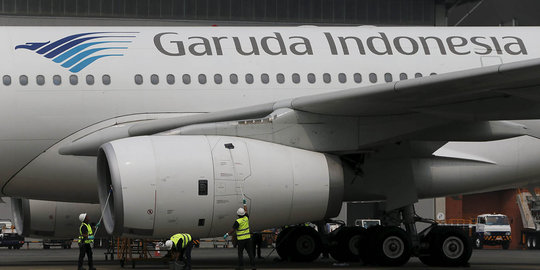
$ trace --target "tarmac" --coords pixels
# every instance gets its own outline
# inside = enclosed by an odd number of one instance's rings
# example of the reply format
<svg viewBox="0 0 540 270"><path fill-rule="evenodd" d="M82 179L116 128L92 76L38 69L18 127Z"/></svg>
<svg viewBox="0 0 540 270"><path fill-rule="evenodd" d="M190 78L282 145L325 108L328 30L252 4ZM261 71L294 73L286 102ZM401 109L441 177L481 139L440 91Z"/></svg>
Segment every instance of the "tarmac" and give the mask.
<svg viewBox="0 0 540 270"><path fill-rule="evenodd" d="M36 247L28 249L25 247L19 250L9 250L5 248L0 248L0 270L21 270L25 269L36 270L72 270L77 268L78 249L74 243L72 249L51 248L47 251ZM470 266L461 268L470 269L540 269L540 250L502 250L492 249L490 250L475 250L470 261ZM360 263L341 264L331 259L320 259L310 263L295 263L278 261L278 255L269 248L262 250L263 259L256 259L256 269L388 269L438 269L427 267L414 257L404 266L395 268L366 266ZM194 248L192 254L192 261L193 269L235 269L237 262L237 250L232 248ZM124 267L122 268L118 259L110 260L105 260L104 249L94 249L94 265L99 270L104 269L132 269L133 265L131 261L126 261ZM168 263L156 261L149 262L136 260L134 269L169 269ZM245 253L244 258L246 267L250 264ZM85 259L85 268L87 268Z"/></svg>

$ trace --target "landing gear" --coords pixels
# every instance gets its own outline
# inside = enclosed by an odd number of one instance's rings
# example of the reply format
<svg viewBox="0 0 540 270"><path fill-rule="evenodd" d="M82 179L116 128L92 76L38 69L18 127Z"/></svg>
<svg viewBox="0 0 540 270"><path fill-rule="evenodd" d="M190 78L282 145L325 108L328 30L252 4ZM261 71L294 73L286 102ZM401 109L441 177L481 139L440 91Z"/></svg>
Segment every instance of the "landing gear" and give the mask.
<svg viewBox="0 0 540 270"><path fill-rule="evenodd" d="M367 250L367 256L362 256L365 262L372 260L375 264L383 266L400 266L408 262L411 256L411 242L406 232L402 228L391 226L385 227L381 226L371 227L368 231L369 239L367 243L368 247Z"/></svg>
<svg viewBox="0 0 540 270"><path fill-rule="evenodd" d="M361 251L362 247L367 247L366 243L367 239L366 229L359 227L346 227L344 226L338 229L336 234L332 238L332 242L330 248L330 255L336 260L340 262L355 262L360 260Z"/></svg>
<svg viewBox="0 0 540 270"><path fill-rule="evenodd" d="M430 230L422 240L422 246L428 247L420 252L425 253L419 256L420 260L427 265L432 266L466 266L472 254L472 244L468 236L460 229L449 227L442 227L434 225L426 230Z"/></svg>
<svg viewBox="0 0 540 270"><path fill-rule="evenodd" d="M432 221L422 219L415 214L412 205L386 214L385 226L373 226L366 229L359 227L349 227L343 226L328 234L319 234L312 227L301 226L285 228L278 236L276 246L277 252L283 260L308 262L317 259L320 255L323 248L336 260L340 262L352 262L361 261L366 264L373 264L383 266L400 266L406 264L412 256L417 256L425 264L429 266L466 266L472 254L473 242L463 230L452 227L439 226ZM416 222L427 222L432 224L429 228L420 233L416 231ZM475 246L482 245L481 239L475 239ZM321 232L322 226L318 226ZM407 229L402 229L401 225Z"/></svg>
<svg viewBox="0 0 540 270"><path fill-rule="evenodd" d="M304 262L313 261L319 257L322 251L322 244L320 236L313 228L305 226L298 226L296 227L291 227L284 230L279 234L276 243L276 249L278 254L282 259L291 261Z"/></svg>

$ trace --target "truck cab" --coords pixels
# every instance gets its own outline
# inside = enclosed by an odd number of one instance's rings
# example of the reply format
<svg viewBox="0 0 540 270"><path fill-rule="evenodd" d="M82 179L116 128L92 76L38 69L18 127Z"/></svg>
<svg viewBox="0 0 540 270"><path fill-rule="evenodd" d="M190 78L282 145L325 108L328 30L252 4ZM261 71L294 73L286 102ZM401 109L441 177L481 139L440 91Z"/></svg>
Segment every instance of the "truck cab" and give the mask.
<svg viewBox="0 0 540 270"><path fill-rule="evenodd" d="M503 249L508 249L510 244L511 238L511 228L508 219L507 215L497 214L484 214L478 216L475 228L474 238L474 244L475 248L482 249L484 245L501 245Z"/></svg>

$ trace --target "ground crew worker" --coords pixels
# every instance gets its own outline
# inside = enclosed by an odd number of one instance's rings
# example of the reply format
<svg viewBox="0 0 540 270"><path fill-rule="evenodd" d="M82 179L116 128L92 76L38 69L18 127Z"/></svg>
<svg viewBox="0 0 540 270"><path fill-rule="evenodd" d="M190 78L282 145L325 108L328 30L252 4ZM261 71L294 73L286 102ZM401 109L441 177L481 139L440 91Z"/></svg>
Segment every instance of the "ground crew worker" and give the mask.
<svg viewBox="0 0 540 270"><path fill-rule="evenodd" d="M174 263L176 263L180 257L182 261L184 257L184 254L186 258L185 263L183 270L191 270L191 253L194 243L193 243L191 235L186 233L182 234L183 233L179 233L174 235L170 239L166 241L165 245L167 249L172 251L173 255Z"/></svg>
<svg viewBox="0 0 540 270"><path fill-rule="evenodd" d="M250 264L252 269L256 269L254 261L253 250L250 234L249 225L249 217L247 213L247 206L244 201L243 208L239 208L237 211L238 218L233 225L232 230L225 234L224 238L226 238L235 231L236 233L238 245L238 268L243 270L243 250L245 249L247 252L250 260Z"/></svg>
<svg viewBox="0 0 540 270"><path fill-rule="evenodd" d="M79 233L80 233L78 242L80 251L79 255L78 266L78 270L84 270L83 266L83 262L85 254L86 254L88 261L88 265L90 270L96 270L93 266L92 249L91 245L94 240L94 236L93 231L89 223L89 218L86 212L79 215L79 219L81 222L79 229ZM99 223L95 225L97 230Z"/></svg>

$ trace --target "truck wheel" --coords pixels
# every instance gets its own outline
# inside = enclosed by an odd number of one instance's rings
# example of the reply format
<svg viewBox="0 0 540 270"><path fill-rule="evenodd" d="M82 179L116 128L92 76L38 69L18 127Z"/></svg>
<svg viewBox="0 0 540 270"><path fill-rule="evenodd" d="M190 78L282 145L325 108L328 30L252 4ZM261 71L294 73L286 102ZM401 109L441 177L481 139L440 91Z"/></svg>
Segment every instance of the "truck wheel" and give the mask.
<svg viewBox="0 0 540 270"><path fill-rule="evenodd" d="M505 250L509 249L510 243L511 242L503 242L502 244L502 248Z"/></svg>
<svg viewBox="0 0 540 270"><path fill-rule="evenodd" d="M376 263L383 266L401 266L408 262L411 256L411 243L405 231L398 227L390 226L392 227L381 227L380 229L373 231L374 235L369 236L370 239L369 244L370 249Z"/></svg>
<svg viewBox="0 0 540 270"><path fill-rule="evenodd" d="M478 234L475 238L474 247L477 249L482 249L483 247L483 240L481 236L479 235Z"/></svg>

